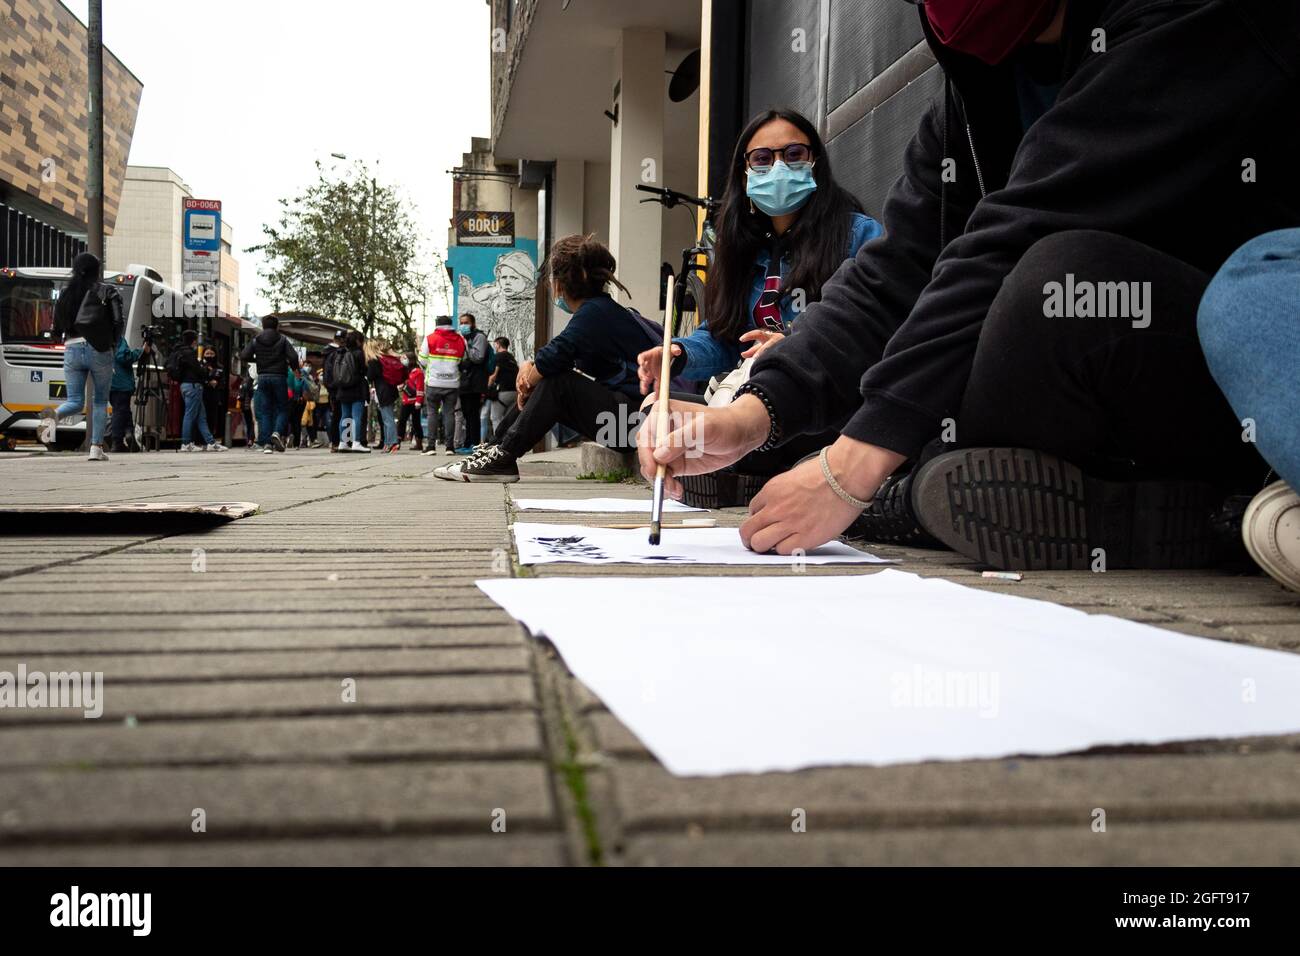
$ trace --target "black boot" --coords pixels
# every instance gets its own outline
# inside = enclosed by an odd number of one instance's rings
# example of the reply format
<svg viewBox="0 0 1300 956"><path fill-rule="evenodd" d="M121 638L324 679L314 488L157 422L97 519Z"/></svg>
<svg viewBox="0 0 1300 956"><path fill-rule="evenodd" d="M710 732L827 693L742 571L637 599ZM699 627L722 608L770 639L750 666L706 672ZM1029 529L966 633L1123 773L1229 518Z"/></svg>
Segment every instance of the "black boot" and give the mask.
<svg viewBox="0 0 1300 956"><path fill-rule="evenodd" d="M742 474L723 469L719 471L701 475L683 476L678 479L683 489L682 502L691 507L712 509L731 507L746 507L772 476L766 476Z"/></svg>
<svg viewBox="0 0 1300 956"><path fill-rule="evenodd" d="M921 527L911 503L912 469L904 468L886 478L871 500L871 505L845 530L844 537L865 539L866 541L907 547L940 548L945 547Z"/></svg>
<svg viewBox="0 0 1300 956"><path fill-rule="evenodd" d="M1041 451L985 447L948 452L918 466L913 479L912 502L921 525L945 545L981 563L1003 570L1108 570L1126 568L1189 568L1210 566L1222 560L1223 532L1216 521L1224 493L1210 483L1183 481L1112 481L1086 475L1078 466Z"/></svg>

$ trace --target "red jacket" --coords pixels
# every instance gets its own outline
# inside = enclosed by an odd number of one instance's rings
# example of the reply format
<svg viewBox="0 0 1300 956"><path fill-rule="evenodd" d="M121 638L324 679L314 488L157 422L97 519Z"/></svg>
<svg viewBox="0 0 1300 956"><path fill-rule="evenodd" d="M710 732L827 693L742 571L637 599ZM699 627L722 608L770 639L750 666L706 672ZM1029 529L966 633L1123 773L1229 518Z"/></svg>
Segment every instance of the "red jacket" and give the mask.
<svg viewBox="0 0 1300 956"><path fill-rule="evenodd" d="M402 399L404 405L418 405L424 401L425 379L423 370L418 365L411 369L405 383L406 387L402 392Z"/></svg>

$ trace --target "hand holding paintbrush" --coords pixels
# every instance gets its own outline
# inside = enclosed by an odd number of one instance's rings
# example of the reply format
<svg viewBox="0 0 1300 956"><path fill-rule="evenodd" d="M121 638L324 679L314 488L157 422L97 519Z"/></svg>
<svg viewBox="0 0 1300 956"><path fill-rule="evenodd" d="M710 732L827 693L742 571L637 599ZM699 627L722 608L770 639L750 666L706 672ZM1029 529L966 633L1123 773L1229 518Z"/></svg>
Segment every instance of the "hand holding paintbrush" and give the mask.
<svg viewBox="0 0 1300 956"><path fill-rule="evenodd" d="M661 367L658 383L658 397L655 409L656 415L655 443L657 447L669 437L670 380L672 357L672 337L674 325L674 276L668 275L666 289L666 304ZM655 546L660 543L664 493L667 473L666 465L658 464L654 480L649 544Z"/></svg>

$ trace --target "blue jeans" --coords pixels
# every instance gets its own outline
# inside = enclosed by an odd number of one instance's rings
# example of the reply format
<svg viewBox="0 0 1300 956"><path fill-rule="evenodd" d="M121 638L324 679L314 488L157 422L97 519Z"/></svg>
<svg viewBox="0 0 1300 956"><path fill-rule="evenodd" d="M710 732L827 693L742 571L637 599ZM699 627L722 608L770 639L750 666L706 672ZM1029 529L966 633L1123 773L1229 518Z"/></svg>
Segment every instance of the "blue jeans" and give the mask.
<svg viewBox="0 0 1300 956"><path fill-rule="evenodd" d="M180 388L184 404L184 417L181 432L181 442L189 443L196 423L204 444L212 444L214 440L207 423L204 402L204 390L203 383L186 382L181 384Z"/></svg>
<svg viewBox="0 0 1300 956"><path fill-rule="evenodd" d="M278 374L259 374L256 381L254 404L257 421L257 439L262 446L269 446L272 434L286 435L288 430L288 407L287 376Z"/></svg>
<svg viewBox="0 0 1300 956"><path fill-rule="evenodd" d="M366 416L367 402L363 401L347 402L340 403L340 443L364 443L366 428Z"/></svg>
<svg viewBox="0 0 1300 956"><path fill-rule="evenodd" d="M1245 244L1227 260L1207 289L1198 314L1198 331L1211 373L1247 430L1253 422L1254 438L1263 457L1293 489L1300 489L1300 397L1296 382L1300 376L1300 228L1267 233Z"/></svg>
<svg viewBox="0 0 1300 956"><path fill-rule="evenodd" d="M395 409L393 405L379 405L379 413L383 428L383 446L388 447L397 444L399 440L397 431Z"/></svg>
<svg viewBox="0 0 1300 956"><path fill-rule="evenodd" d="M63 370L67 392L67 400L55 410L55 418L63 417L82 411L85 405L85 388L88 377L92 380L93 390L91 425L91 445L102 445L107 419L107 413L113 370L113 350L98 352L85 341L69 344L65 351Z"/></svg>

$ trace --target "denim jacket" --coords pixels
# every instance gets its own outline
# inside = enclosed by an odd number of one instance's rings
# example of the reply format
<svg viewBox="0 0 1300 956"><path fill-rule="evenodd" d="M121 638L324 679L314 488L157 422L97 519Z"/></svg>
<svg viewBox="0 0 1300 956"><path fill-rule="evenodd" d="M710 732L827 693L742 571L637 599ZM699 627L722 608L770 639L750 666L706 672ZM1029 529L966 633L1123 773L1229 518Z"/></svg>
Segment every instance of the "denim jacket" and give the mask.
<svg viewBox="0 0 1300 956"><path fill-rule="evenodd" d="M687 361L681 376L689 380L705 381L715 376L725 375L735 369L741 362L742 344L737 341L721 341L713 337L704 323L688 337L673 340L683 348ZM861 213L854 213L846 258L853 258L865 243L882 235L885 231L877 221ZM766 248L756 258L754 276L745 314L746 327L742 332L754 329L753 311L764 290L770 254ZM780 304L781 316L787 335L790 331L796 315L793 297L784 295Z"/></svg>

